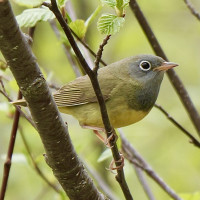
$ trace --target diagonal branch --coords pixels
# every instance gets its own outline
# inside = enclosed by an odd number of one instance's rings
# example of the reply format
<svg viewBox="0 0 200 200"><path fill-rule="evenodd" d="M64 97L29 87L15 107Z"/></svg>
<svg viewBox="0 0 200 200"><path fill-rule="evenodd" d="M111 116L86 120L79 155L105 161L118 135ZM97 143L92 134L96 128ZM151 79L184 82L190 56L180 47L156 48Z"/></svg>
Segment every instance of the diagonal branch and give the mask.
<svg viewBox="0 0 200 200"><path fill-rule="evenodd" d="M191 2L188 0L184 0L184 1L188 8L195 17L199 20L200 20L200 13L197 11L195 9Z"/></svg>
<svg viewBox="0 0 200 200"><path fill-rule="evenodd" d="M3 176L1 188L0 195L0 199L4 199L7 187L8 180L10 172L10 170L12 162L12 157L15 143L16 137L17 132L19 123L20 116L20 112L16 109L15 111L13 123L12 129L10 137L9 145L7 155L6 160L4 164L4 167ZM18 99L21 99L22 97L22 95L20 91L18 93Z"/></svg>
<svg viewBox="0 0 200 200"><path fill-rule="evenodd" d="M161 111L173 124L177 127L187 136L192 140L190 142L196 146L196 147L200 148L200 142L189 132L181 125L172 117L171 117L165 109L161 106L157 104L155 104L154 107L155 107Z"/></svg>
<svg viewBox="0 0 200 200"><path fill-rule="evenodd" d="M108 139L115 132L110 123L105 103L99 84L97 78L97 74L92 70L90 68L80 51L76 43L68 26L68 25L62 16L57 6L56 0L51 0L52 5L48 6L52 11L56 17L64 31L72 47L82 66L85 71L89 77L91 81L94 91L97 97L100 108L102 118ZM118 169L117 172L116 179L119 183L126 199L130 200L133 199L129 190L127 183L126 183L123 169ZM113 157L115 161L116 166L118 166L121 164L118 162L121 158L120 153L119 154L118 148L115 141L111 141L110 144L112 146L111 150L112 150Z"/></svg>
<svg viewBox="0 0 200 200"><path fill-rule="evenodd" d="M178 76L173 69L167 71L167 74L178 95L186 110L189 116L199 135L200 137L200 116L194 105L187 92L182 82ZM136 0L130 0L130 6L136 17L146 36L155 53L159 56L163 58L167 61L168 60L156 37L143 13Z"/></svg>
<svg viewBox="0 0 200 200"><path fill-rule="evenodd" d="M120 137L122 141L122 150L125 155L125 156L129 161L130 162L140 168L144 171L145 171L147 175L153 179L171 198L175 200L182 200L175 192L175 191L166 184L162 179L141 156L134 148L125 137L121 129L117 129L120 131Z"/></svg>
<svg viewBox="0 0 200 200"><path fill-rule="evenodd" d="M69 135L68 130L59 113L50 91L45 81L32 52L17 24L12 11L11 6L8 0L0 0L0 49L8 64L17 82L22 93L28 104L32 116L37 128L39 134L44 145L49 165L52 169L54 174L60 183L70 199L85 200L85 199L92 200L102 200L106 198L99 192L88 175L77 155L71 142Z"/></svg>

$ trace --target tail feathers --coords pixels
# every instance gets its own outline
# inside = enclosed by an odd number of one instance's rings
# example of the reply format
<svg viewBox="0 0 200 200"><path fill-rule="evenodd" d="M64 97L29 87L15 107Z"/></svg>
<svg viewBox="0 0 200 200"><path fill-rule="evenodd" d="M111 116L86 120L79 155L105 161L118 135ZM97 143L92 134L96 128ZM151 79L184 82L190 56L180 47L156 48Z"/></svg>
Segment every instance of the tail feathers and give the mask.
<svg viewBox="0 0 200 200"><path fill-rule="evenodd" d="M21 99L13 102L11 102L11 104L19 106L23 106L26 107L27 105L27 101L26 103L25 99Z"/></svg>

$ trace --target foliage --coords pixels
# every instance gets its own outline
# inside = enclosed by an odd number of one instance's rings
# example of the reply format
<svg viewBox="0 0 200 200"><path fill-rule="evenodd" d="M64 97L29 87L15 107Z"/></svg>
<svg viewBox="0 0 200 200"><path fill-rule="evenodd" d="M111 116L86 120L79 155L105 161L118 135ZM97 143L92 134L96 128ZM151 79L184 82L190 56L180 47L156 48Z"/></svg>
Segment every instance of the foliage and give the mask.
<svg viewBox="0 0 200 200"><path fill-rule="evenodd" d="M98 28L99 31L103 34L110 35L110 34L112 35L117 33L123 25L125 21L125 19L121 17L115 16L117 15L107 14L103 14L99 19L97 24Z"/></svg>
<svg viewBox="0 0 200 200"><path fill-rule="evenodd" d="M156 169L166 182L173 186L174 190L188 193L180 196L185 200L200 200L199 193L191 193L195 191L199 191L200 184L199 179L199 150L194 148L185 137L162 116L155 108L142 122L135 124L124 129L128 138L140 151L151 164ZM163 46L171 60L179 63L181 67L176 69L183 80L198 109L200 108L199 95L199 70L198 66L199 62L198 55L200 50L198 45L199 37L197 29L199 22L192 18L181 2L158 1L146 2L141 2L141 4L145 15L147 15L150 23L155 31ZM61 47L49 25L44 23L38 24L33 47L38 61L48 75L53 71L54 75L50 82L61 85L74 79L74 75ZM120 199L124 199L113 179L113 175L105 170L109 163L105 163L105 159L109 157L109 153L105 153L105 158L102 152L104 148L89 131L80 128L77 122L67 116L63 116L65 121L69 121L69 127L73 143L78 153L86 159L86 162L91 163L101 174ZM131 14L127 13L126 16L126 23L122 22L123 27L120 33L117 37L113 37L111 43L106 47L103 56L107 63L113 62L125 57L141 53L148 53L153 54L140 28ZM44 182L36 175L31 163L26 164L15 161L11 175L9 185L8 199L15 199L17 194L19 199L24 199L31 194L43 195L40 199L50 199L56 196L54 191L48 189ZM96 50L102 38L96 30L95 23L102 8L93 1L84 1L87 7L93 14L89 17L83 12L82 18L72 21L69 15L68 17L69 24L75 24L75 28L71 27L81 38L86 40ZM158 101L168 109L170 114L174 116L186 127L193 132L195 132L177 97L174 93L167 79L165 79ZM2 128L2 133L0 143L0 154L5 155L7 148L11 126L11 117L14 109L1 94L0 99L0 124ZM47 166L42 156L44 152L40 139L33 129L28 125L24 119L20 119L26 133L27 137L38 164L45 172L48 179L55 181L51 171ZM115 18L124 19L117 14L116 1L102 0L104 5L103 9L107 6L107 10L115 11L116 15L103 13L102 16L108 15L103 23L103 34L116 34L121 27ZM130 165L125 163L126 176L130 185L134 190L135 199L147 199L138 183ZM45 19L48 20L53 18L48 18L49 13L39 17L40 13L38 13L38 19L30 12L21 19L20 26L30 27ZM0 75L6 78L5 85L8 92L12 99L16 99L17 86L10 73L6 69ZM150 186L152 187L157 199L168 200L170 199L150 181L149 182ZM20 136L18 136L15 148L15 152L20 154L26 152L25 148ZM40 3L33 5L33 1L23 0L31 4L28 8L38 6ZM4 161L1 155L0 166L1 173ZM79 0L75 8L82 10ZM184 46L188 48L182 48L180 53L180 46ZM109 21L110 15L113 15L112 20ZM29 184L23 184L27 182L31 182L31 188ZM96 14L95 8L100 8ZM44 8L33 8L35 10ZM3 63L3 70L6 64ZM102 160L97 164L97 160ZM29 21L25 22L27 17ZM25 172L27 176L23 176ZM20 184L18 181L20 176Z"/></svg>
<svg viewBox="0 0 200 200"><path fill-rule="evenodd" d="M54 14L47 8L31 8L33 9L28 9L24 10L21 14L16 17L18 23L20 27L34 27L36 24L37 23L41 21L47 21L55 18Z"/></svg>
<svg viewBox="0 0 200 200"><path fill-rule="evenodd" d="M44 1L45 0L30 0L32 1L28 0L14 0L12 1L20 6L23 6L29 8L37 7L41 5Z"/></svg>

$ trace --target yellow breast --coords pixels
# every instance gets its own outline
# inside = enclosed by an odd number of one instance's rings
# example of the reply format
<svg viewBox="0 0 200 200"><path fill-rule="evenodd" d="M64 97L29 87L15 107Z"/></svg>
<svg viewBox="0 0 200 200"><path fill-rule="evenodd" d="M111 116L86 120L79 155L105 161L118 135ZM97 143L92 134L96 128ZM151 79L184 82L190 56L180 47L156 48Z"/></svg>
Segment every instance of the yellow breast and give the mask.
<svg viewBox="0 0 200 200"><path fill-rule="evenodd" d="M101 114L99 109L99 105L96 103L88 103L90 104L78 105L80 106L64 107L59 107L59 110L64 113L69 114L73 116L79 121L80 125L95 127L103 128L104 126L102 121ZM148 112L140 111L136 111L132 109L129 108L127 104L113 104L118 106L113 106L112 102L107 102L106 104L110 121L113 127L116 128L127 126L134 123L139 121L145 117L148 114L149 110Z"/></svg>

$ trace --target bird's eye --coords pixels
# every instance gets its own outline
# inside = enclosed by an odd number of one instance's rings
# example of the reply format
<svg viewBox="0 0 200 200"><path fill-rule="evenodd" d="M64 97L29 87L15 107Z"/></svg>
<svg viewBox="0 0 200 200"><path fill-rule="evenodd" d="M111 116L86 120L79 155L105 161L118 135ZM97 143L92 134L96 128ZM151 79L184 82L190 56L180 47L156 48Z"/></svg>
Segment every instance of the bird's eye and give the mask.
<svg viewBox="0 0 200 200"><path fill-rule="evenodd" d="M149 71L151 69L151 65L150 62L146 61L142 61L139 66L142 71Z"/></svg>

